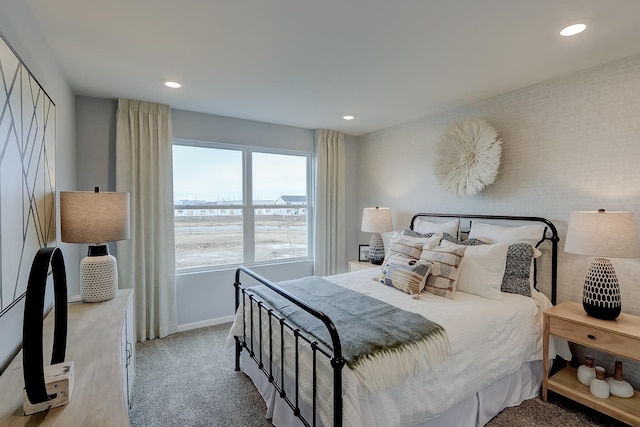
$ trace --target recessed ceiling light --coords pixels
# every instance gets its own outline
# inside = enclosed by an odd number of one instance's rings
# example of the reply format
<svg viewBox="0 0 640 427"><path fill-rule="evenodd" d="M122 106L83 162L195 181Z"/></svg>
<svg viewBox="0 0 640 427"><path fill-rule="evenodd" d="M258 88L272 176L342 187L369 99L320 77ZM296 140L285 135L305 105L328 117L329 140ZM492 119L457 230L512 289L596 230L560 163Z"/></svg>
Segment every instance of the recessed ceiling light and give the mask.
<svg viewBox="0 0 640 427"><path fill-rule="evenodd" d="M177 82L170 81L166 81L165 83L164 81L164 85L170 88L181 88L182 86L183 85Z"/></svg>
<svg viewBox="0 0 640 427"><path fill-rule="evenodd" d="M346 115L342 117L344 118L342 119L349 121L354 119L356 117L352 115Z"/></svg>
<svg viewBox="0 0 640 427"><path fill-rule="evenodd" d="M578 34L582 32L586 29L586 25L584 24L576 24L568 26L561 30L560 35L563 36L572 36Z"/></svg>

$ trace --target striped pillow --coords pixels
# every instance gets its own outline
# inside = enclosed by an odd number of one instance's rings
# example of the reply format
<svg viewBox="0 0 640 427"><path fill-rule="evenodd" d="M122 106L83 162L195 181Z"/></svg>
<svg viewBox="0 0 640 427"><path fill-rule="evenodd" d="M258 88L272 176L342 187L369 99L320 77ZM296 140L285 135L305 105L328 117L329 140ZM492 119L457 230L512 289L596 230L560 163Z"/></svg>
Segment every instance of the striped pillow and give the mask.
<svg viewBox="0 0 640 427"><path fill-rule="evenodd" d="M434 235L430 237L417 237L405 236L397 232L392 236L386 258L383 264L384 266L392 255L403 255L410 258L419 259L422 253L423 247L435 247L440 241L442 235Z"/></svg>
<svg viewBox="0 0 640 427"><path fill-rule="evenodd" d="M439 296L448 298L452 298L455 291L456 283L458 277L460 264L463 258L466 247L457 245L450 247L445 247L439 246L432 248L424 248L419 260L434 264L426 281L425 290Z"/></svg>
<svg viewBox="0 0 640 427"><path fill-rule="evenodd" d="M392 255L383 267L379 281L385 285L392 286L409 294L414 298L418 298L420 293L424 288L426 279L429 273L431 264L401 255Z"/></svg>

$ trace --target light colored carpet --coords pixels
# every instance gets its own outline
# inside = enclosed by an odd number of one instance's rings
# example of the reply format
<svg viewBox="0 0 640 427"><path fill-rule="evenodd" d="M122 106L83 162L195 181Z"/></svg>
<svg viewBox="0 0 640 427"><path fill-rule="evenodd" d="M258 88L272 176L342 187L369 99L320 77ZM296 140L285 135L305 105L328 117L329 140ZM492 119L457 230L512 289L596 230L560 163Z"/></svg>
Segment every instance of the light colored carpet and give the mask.
<svg viewBox="0 0 640 427"><path fill-rule="evenodd" d="M272 426L265 416L266 409L264 402L250 380L243 373L234 371L234 351L225 345L230 323L180 333L161 339L136 344L136 372L130 416L132 427L171 426L189 427L194 426L255 427ZM507 408L489 423L488 427L586 427L607 426L616 427L624 425L559 397L545 403L538 399L531 399L514 408Z"/></svg>

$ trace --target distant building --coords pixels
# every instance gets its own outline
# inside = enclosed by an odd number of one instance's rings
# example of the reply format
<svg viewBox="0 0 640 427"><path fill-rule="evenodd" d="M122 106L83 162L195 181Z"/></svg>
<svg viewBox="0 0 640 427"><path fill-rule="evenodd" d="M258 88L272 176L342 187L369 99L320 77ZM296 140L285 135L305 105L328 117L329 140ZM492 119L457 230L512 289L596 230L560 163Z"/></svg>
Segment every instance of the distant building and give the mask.
<svg viewBox="0 0 640 427"><path fill-rule="evenodd" d="M308 208L296 206L297 205L305 205L307 202L307 196L302 196L282 195L273 202L277 205L293 205L292 207L284 209L273 209L273 214L278 215L299 215L306 214Z"/></svg>
<svg viewBox="0 0 640 427"><path fill-rule="evenodd" d="M242 215L242 209L230 207L233 206L243 205L243 201L220 201L212 202L201 200L178 200L174 202L174 215L180 217L222 216L231 216ZM299 206L307 203L307 196L295 196L283 195L274 201L270 200L254 200L252 204L255 206L263 206L255 209L255 215L303 215L307 213L307 208ZM274 205L291 205L291 207L285 208L271 208L267 206Z"/></svg>
<svg viewBox="0 0 640 427"><path fill-rule="evenodd" d="M242 201L222 201L212 202L201 200L179 200L174 202L174 215L180 217L222 216L231 216L242 215L242 209L236 208L230 208L227 206L242 204Z"/></svg>

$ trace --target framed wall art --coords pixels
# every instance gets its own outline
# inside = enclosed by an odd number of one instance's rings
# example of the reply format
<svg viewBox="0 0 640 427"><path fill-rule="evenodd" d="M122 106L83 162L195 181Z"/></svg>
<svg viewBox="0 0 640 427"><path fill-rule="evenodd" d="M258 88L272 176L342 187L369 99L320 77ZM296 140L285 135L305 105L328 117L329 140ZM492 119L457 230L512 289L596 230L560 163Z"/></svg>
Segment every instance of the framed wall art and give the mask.
<svg viewBox="0 0 640 427"><path fill-rule="evenodd" d="M56 245L55 173L55 145L56 127L55 104L3 36L0 33L0 317L4 315L24 297L32 263L39 248Z"/></svg>
<svg viewBox="0 0 640 427"><path fill-rule="evenodd" d="M359 245L359 254L358 261L369 261L369 246L371 245Z"/></svg>

